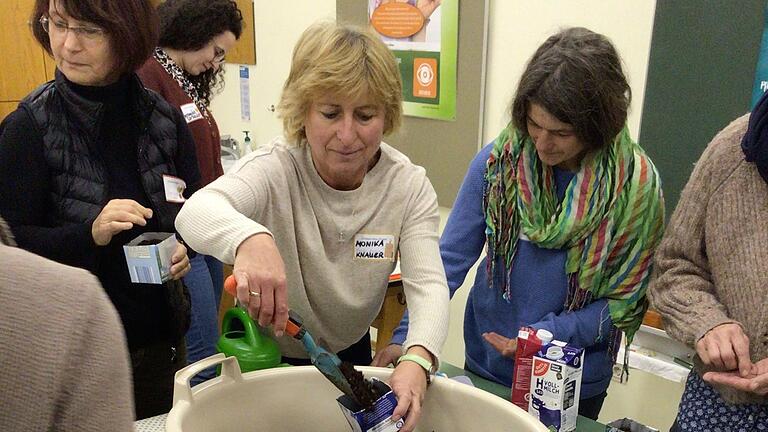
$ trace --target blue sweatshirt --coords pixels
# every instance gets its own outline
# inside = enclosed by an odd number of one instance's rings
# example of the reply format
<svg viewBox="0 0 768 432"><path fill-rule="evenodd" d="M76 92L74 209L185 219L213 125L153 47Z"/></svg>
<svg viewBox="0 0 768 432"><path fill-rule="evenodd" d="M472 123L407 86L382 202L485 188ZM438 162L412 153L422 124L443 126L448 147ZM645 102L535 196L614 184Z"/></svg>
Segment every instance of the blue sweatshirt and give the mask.
<svg viewBox="0 0 768 432"><path fill-rule="evenodd" d="M486 258L479 265L476 278L467 300L464 320L465 368L480 376L510 387L514 360L504 357L482 338L484 332L494 332L509 338L515 338L520 327L527 326L551 331L556 339L586 349L580 399L592 398L606 390L611 380L613 362L608 352L612 325L606 300L600 299L579 310L568 312L563 309L569 287L565 267L567 249L543 249L521 236L513 263L513 269L510 276L510 301L504 300L500 289L506 269L501 258L495 267L494 288L488 286ZM456 200L440 241L441 254L451 295L462 285L468 271L482 254L486 241L483 203L486 163L493 146L489 144L482 149L471 163ZM554 168L557 193L561 200L574 173ZM391 343L402 344L407 334L408 318L407 313L393 335Z"/></svg>

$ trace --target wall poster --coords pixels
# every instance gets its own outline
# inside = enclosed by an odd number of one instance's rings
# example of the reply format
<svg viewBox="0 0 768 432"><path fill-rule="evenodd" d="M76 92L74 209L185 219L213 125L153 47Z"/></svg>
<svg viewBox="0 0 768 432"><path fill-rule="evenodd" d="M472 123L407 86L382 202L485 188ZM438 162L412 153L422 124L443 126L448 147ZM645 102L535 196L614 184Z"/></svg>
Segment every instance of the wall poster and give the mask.
<svg viewBox="0 0 768 432"><path fill-rule="evenodd" d="M458 21L458 0L368 0L368 15L371 25L394 54L399 64L403 85L404 115L442 120L455 120L456 110L456 88Z"/></svg>

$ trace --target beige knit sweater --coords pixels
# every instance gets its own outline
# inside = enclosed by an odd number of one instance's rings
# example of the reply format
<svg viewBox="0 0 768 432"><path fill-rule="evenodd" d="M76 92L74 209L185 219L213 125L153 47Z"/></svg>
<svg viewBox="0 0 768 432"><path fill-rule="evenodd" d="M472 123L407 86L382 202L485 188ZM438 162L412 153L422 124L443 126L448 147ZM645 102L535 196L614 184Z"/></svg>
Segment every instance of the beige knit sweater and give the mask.
<svg viewBox="0 0 768 432"><path fill-rule="evenodd" d="M732 322L740 323L750 340L750 354L753 362L768 357L768 187L759 174L754 164L746 162L740 144L749 120L746 114L732 123L718 134L709 145L698 162L683 192L655 257L655 277L649 289L650 302L663 316L666 330L674 338L693 348L695 344L707 331L720 324ZM768 402L768 398L719 386L720 394L731 403ZM696 357L695 370L701 374L708 370Z"/></svg>
<svg viewBox="0 0 768 432"><path fill-rule="evenodd" d="M131 379L125 336L116 311L95 277L84 270L66 266L13 247L4 222L0 219L0 372L0 431L94 431L132 431L134 419Z"/></svg>
<svg viewBox="0 0 768 432"><path fill-rule="evenodd" d="M435 192L422 167L416 166L403 154L382 142L380 159L366 175L361 186L351 191L336 190L327 185L316 171L308 145L290 146L277 137L272 143L248 155L226 174L196 193L185 204L176 220L176 228L193 249L232 264L239 243L254 234L268 232L272 234L285 265L288 288L288 306L303 318L305 326L322 346L336 352L358 341L368 329L383 303L389 276L395 266L398 251L411 322L404 347L421 345L438 358L447 334L449 295L438 244L439 217ZM284 356L306 358L306 350L295 340L285 335L277 340ZM376 239L391 239L386 247L376 246ZM385 250L385 257L375 256Z"/></svg>

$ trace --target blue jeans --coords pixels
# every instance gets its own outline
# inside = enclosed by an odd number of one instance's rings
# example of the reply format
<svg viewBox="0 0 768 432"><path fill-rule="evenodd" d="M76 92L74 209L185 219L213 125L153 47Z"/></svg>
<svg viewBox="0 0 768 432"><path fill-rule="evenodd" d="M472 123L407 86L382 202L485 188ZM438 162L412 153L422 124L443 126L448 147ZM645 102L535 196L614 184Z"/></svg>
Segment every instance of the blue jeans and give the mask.
<svg viewBox="0 0 768 432"><path fill-rule="evenodd" d="M189 293L191 301L191 322L190 327L186 334L186 343L188 363L193 363L216 353L216 344L219 336L218 319L218 309L223 287L223 264L212 257L198 254L190 260L191 270L183 279ZM215 376L215 368L209 368L191 379L191 384L194 386Z"/></svg>

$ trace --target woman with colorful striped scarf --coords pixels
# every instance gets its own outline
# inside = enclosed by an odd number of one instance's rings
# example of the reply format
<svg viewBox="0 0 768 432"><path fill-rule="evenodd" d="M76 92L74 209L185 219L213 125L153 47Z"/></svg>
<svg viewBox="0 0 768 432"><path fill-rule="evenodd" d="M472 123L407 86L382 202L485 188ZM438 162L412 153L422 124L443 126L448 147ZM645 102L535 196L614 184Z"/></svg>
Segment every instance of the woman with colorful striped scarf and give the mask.
<svg viewBox="0 0 768 432"><path fill-rule="evenodd" d="M470 166L441 239L441 253L451 293L461 286L467 273L485 249L486 253L467 301L464 324L467 370L510 387L517 332L522 325L551 331L555 338L586 349L579 413L596 420L605 397L623 331L630 342L648 305L645 296L653 252L663 232L664 214L660 180L655 168L641 147L631 140L625 124L631 95L617 52L607 38L583 28L570 28L550 37L534 54L522 76L511 109L512 120L495 141L481 150ZM406 322L394 333L391 346L375 359L376 365L386 362L403 339Z"/></svg>

